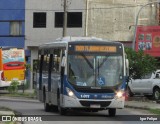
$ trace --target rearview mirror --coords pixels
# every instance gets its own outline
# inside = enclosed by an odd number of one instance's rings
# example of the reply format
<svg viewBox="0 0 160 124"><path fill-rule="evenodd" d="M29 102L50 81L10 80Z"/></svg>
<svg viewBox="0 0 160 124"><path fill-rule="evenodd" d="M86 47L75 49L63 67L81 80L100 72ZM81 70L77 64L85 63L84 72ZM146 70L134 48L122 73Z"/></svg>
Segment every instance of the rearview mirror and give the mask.
<svg viewBox="0 0 160 124"><path fill-rule="evenodd" d="M155 78L160 78L160 74L157 73Z"/></svg>

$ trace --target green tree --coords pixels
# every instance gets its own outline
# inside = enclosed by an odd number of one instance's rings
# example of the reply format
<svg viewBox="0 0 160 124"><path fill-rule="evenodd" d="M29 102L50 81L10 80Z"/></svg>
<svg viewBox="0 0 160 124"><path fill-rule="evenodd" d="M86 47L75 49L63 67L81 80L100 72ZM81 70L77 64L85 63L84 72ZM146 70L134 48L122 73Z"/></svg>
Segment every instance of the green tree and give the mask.
<svg viewBox="0 0 160 124"><path fill-rule="evenodd" d="M137 79L143 78L141 77L156 70L158 66L158 64L157 60L153 57L147 54L143 54L145 53L143 51L139 51L137 52L133 50L130 48L125 48L125 51L127 55L127 57L129 61L129 80L130 78Z"/></svg>

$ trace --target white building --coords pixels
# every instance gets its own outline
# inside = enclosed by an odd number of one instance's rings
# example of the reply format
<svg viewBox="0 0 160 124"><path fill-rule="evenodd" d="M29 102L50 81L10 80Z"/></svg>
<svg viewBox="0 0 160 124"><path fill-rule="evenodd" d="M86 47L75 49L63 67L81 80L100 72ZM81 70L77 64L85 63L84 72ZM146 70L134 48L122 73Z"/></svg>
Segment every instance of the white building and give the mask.
<svg viewBox="0 0 160 124"><path fill-rule="evenodd" d="M50 42L58 38L58 37L62 37L63 28L63 20L62 22L63 14L63 0L26 0L25 6L26 4L25 23L25 28L26 26L25 33L25 47L30 50L31 50L31 68L33 68L33 60L37 59L38 55L38 46L43 43ZM85 0L66 0L68 1L67 6L68 4L68 21L67 36L84 36L85 30L85 9L86 7ZM31 81L30 79L31 85L32 83L32 71L31 73ZM31 86L30 88L32 88L32 85Z"/></svg>

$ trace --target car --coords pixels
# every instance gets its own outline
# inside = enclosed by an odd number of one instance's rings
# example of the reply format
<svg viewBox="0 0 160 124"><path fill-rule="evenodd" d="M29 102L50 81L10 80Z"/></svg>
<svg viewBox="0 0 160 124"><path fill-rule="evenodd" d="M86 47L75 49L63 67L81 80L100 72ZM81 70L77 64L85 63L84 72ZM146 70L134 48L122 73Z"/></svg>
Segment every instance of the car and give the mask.
<svg viewBox="0 0 160 124"><path fill-rule="evenodd" d="M138 94L140 95L144 95L151 99L151 98L155 100L160 100L160 70L158 70L153 73L148 74L142 77L142 79L131 79L128 83L127 92L128 90L128 94L131 98L134 95Z"/></svg>

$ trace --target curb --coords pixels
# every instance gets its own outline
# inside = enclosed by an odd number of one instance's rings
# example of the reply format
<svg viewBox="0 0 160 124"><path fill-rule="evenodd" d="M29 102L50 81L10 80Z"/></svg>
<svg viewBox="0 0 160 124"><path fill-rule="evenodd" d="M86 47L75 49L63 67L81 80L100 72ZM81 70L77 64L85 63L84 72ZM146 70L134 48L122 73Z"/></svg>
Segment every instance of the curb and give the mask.
<svg viewBox="0 0 160 124"><path fill-rule="evenodd" d="M150 110L152 108L146 107L148 106L140 107L135 106L125 105L125 108L129 108L138 109L146 110Z"/></svg>
<svg viewBox="0 0 160 124"><path fill-rule="evenodd" d="M156 109L160 109L160 104L156 101L139 101L134 100L130 101L125 101L125 105L123 105L127 108L140 109L145 110Z"/></svg>
<svg viewBox="0 0 160 124"><path fill-rule="evenodd" d="M6 110L0 110L0 116L7 115L15 115L14 111L10 110L4 111Z"/></svg>
<svg viewBox="0 0 160 124"><path fill-rule="evenodd" d="M6 116L10 116L11 117L11 116L21 116L23 114L17 111L11 109L10 110L6 111L5 110L0 110L0 117L2 117L3 118L4 115L4 119ZM15 121L13 122L14 124L24 124L24 122L23 121ZM6 124L7 123L8 124L7 122L8 122L8 121L4 121L4 123L3 123L3 121L2 121L2 124ZM9 124L11 123L12 124L12 121L11 122L9 121ZM1 124L1 121L0 124ZM1 107L1 106L0 106ZM6 119L5 119L6 120ZM6 123L5 122L6 122Z"/></svg>
<svg viewBox="0 0 160 124"><path fill-rule="evenodd" d="M13 97L15 98L11 97L0 97L0 100L7 101L15 101L19 102L17 101L22 102L28 102L35 103L39 103L39 101L37 100L27 98L21 97Z"/></svg>

